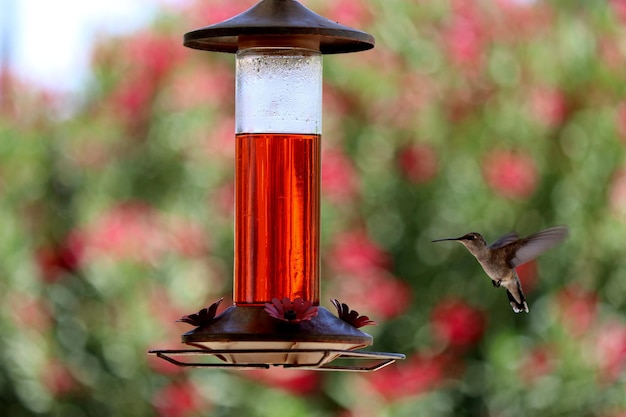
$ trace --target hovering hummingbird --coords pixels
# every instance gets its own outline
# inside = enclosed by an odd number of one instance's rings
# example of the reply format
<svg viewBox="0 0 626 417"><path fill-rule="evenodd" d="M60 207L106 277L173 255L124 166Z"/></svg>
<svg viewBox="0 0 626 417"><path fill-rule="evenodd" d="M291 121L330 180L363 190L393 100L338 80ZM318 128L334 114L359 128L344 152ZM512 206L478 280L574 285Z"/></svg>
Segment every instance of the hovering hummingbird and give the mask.
<svg viewBox="0 0 626 417"><path fill-rule="evenodd" d="M564 240L568 234L568 228L564 226L555 226L520 239L517 233L508 233L498 239L489 246L481 234L473 232L457 238L451 238L432 240L436 242L450 240L457 241L464 245L478 261L491 280L494 287L506 287L508 298L513 309L516 313L529 311L522 289L520 281L515 268L535 258Z"/></svg>

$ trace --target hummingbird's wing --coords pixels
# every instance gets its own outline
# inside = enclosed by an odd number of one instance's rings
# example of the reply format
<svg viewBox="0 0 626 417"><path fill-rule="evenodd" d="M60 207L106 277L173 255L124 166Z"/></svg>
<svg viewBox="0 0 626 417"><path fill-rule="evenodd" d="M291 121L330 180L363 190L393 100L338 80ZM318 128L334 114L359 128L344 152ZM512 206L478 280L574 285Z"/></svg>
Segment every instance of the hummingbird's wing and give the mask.
<svg viewBox="0 0 626 417"><path fill-rule="evenodd" d="M568 234L568 228L565 226L555 226L536 233L527 237L518 240L511 244L513 250L511 252L512 257L508 262L510 266L514 268L535 258L542 253L555 246L566 238Z"/></svg>
<svg viewBox="0 0 626 417"><path fill-rule="evenodd" d="M514 242L519 239L518 233L512 232L504 235L499 238L487 247L491 249L496 249L505 246Z"/></svg>

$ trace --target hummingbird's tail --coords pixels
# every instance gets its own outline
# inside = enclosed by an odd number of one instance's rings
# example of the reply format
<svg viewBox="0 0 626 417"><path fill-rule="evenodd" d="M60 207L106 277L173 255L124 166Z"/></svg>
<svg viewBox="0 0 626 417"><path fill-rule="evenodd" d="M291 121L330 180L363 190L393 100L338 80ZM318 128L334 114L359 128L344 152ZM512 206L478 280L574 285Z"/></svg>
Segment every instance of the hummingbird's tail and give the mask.
<svg viewBox="0 0 626 417"><path fill-rule="evenodd" d="M516 279L517 285L515 289L518 296L518 300L507 288L507 295L511 306L515 313L525 312L528 313L529 309L522 290L520 281Z"/></svg>

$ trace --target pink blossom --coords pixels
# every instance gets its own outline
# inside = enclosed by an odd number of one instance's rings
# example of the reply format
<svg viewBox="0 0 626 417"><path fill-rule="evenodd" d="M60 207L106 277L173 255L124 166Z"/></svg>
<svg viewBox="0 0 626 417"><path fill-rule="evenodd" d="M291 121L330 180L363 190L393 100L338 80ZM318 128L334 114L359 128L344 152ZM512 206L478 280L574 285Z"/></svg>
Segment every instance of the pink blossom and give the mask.
<svg viewBox="0 0 626 417"><path fill-rule="evenodd" d="M17 291L7 291L4 296L3 303L17 327L22 327L29 330L33 330L39 333L42 333L49 329L53 321L53 309L50 304L49 300L28 293L24 293Z"/></svg>
<svg viewBox="0 0 626 417"><path fill-rule="evenodd" d="M148 317L155 322L160 331L158 338L154 339L153 343L163 340L177 341L184 332L188 331L188 326L183 323L176 322L174 318L183 316L184 311L183 307L176 304L172 298L172 292L160 285L154 285L150 290L145 293L146 299L143 303L149 306ZM177 366L160 358L152 355L148 357L148 364L155 372L166 375L173 375L182 374L186 372L185 368ZM178 349L178 346L173 347Z"/></svg>
<svg viewBox="0 0 626 417"><path fill-rule="evenodd" d="M157 34L153 32L147 32L128 39L120 50L117 49L108 53L122 54L123 59L128 65L120 76L120 80L110 97L109 111L122 116L127 124L133 128L144 119L152 107L151 102L155 97L164 79L182 59L186 51L180 47L179 39L170 36Z"/></svg>
<svg viewBox="0 0 626 417"><path fill-rule="evenodd" d="M488 186L497 194L505 198L518 199L528 198L535 190L539 179L537 169L534 161L528 153L502 150L495 150L490 152L484 157L483 166L483 176Z"/></svg>
<svg viewBox="0 0 626 417"><path fill-rule="evenodd" d="M577 285L572 285L564 289L557 295L556 300L557 315L564 327L574 336L578 337L582 336L590 329L596 318L597 310L597 297L594 292L588 291Z"/></svg>
<svg viewBox="0 0 626 417"><path fill-rule="evenodd" d="M148 77L157 83L169 73L176 65L180 63L187 52L180 45L180 40L177 36L173 36L152 31L147 31L134 36L124 42L121 52L125 57L125 60L139 66L136 71L146 77Z"/></svg>
<svg viewBox="0 0 626 417"><path fill-rule="evenodd" d="M156 210L146 204L138 202L128 202L114 207L95 221L85 232L85 239L88 250L110 255L116 258L127 259L149 262L156 259L167 250L167 240L161 230Z"/></svg>
<svg viewBox="0 0 626 417"><path fill-rule="evenodd" d="M604 66L607 72L611 71L619 73L622 68L622 63L624 58L624 54L620 46L619 40L611 36L602 36L598 33L598 50L599 60L602 66Z"/></svg>
<svg viewBox="0 0 626 417"><path fill-rule="evenodd" d="M456 2L454 12L448 24L443 31L443 40L447 51L453 63L467 69L477 69L482 65L486 43L485 29L486 25L475 5L471 2Z"/></svg>
<svg viewBox="0 0 626 417"><path fill-rule="evenodd" d="M235 195L235 185L230 181L225 183L218 186L214 191L210 193L208 204L213 204L221 216L228 217L234 217Z"/></svg>
<svg viewBox="0 0 626 417"><path fill-rule="evenodd" d="M246 371L243 375L253 380L264 384L287 392L294 395L304 395L313 393L319 389L321 380L320 373L313 372L295 369L269 368L271 369L256 370Z"/></svg>
<svg viewBox="0 0 626 417"><path fill-rule="evenodd" d="M335 203L343 203L356 197L358 193L359 182L358 177L350 160L343 152L337 149L324 149L322 153L321 164L321 171L322 193L323 197Z"/></svg>
<svg viewBox="0 0 626 417"><path fill-rule="evenodd" d="M498 6L502 15L498 17L498 29L494 37L501 41L514 43L527 42L545 35L555 23L554 8L548 3L540 2L533 0L495 0ZM515 25L515 32L509 29Z"/></svg>
<svg viewBox="0 0 626 417"><path fill-rule="evenodd" d="M224 103L232 103L234 100L234 74L231 68L217 63L207 64L203 66L201 62L194 63L193 69L186 71L178 71L173 74L173 79L170 84L171 88L168 102L172 107L172 111L188 109L210 105L218 107L229 107Z"/></svg>
<svg viewBox="0 0 626 417"><path fill-rule="evenodd" d="M599 375L604 382L611 383L616 381L626 367L626 326L622 323L613 320L606 323L602 323L596 330L596 336L594 345L595 351L595 359L599 369Z"/></svg>
<svg viewBox="0 0 626 417"><path fill-rule="evenodd" d="M367 7L367 3L359 0L344 0L340 2L331 2L328 11L323 14L343 25L354 27L362 27L368 24L372 17L370 12Z"/></svg>
<svg viewBox="0 0 626 417"><path fill-rule="evenodd" d="M200 412L208 413L209 409L209 405L205 402L195 386L188 381L173 382L159 390L154 397L153 401L158 417L186 417L195 415Z"/></svg>
<svg viewBox="0 0 626 417"><path fill-rule="evenodd" d="M523 380L528 383L531 383L543 376L548 375L551 373L555 366L556 359L553 348L546 346L539 346L525 351L523 356L520 361L519 370L520 375Z"/></svg>
<svg viewBox="0 0 626 417"><path fill-rule="evenodd" d="M435 307L431 314L431 324L436 337L445 344L455 348L459 348L463 349L474 345L481 340L485 329L486 319L483 313L479 310L471 306L464 301L459 299L449 299L441 302Z"/></svg>
<svg viewBox="0 0 626 417"><path fill-rule="evenodd" d="M394 401L411 396L417 395L436 388L442 381L445 376L448 363L448 359L443 355L433 356L421 353L415 353L407 360L384 368L368 376L367 381L369 388L384 398L388 401Z"/></svg>
<svg viewBox="0 0 626 417"><path fill-rule="evenodd" d="M188 11L184 11L184 15L189 17L194 20L189 23L190 27L202 27L220 22L235 16L245 11L257 3L257 0L241 0L235 2L231 0L214 0L210 1L199 1L191 2L191 6Z"/></svg>
<svg viewBox="0 0 626 417"><path fill-rule="evenodd" d="M203 257L208 249L207 245L206 236L200 225L187 219L175 216L166 216L163 220L172 250L182 256L188 258Z"/></svg>
<svg viewBox="0 0 626 417"><path fill-rule="evenodd" d="M60 361L55 359L51 359L46 363L42 369L41 379L44 385L53 396L60 396L74 392L81 386L73 376L67 365Z"/></svg>
<svg viewBox="0 0 626 417"><path fill-rule="evenodd" d="M55 282L62 278L65 274L70 274L76 272L80 266L83 253L83 243L78 235L70 234L63 242L40 247L36 252L35 256L40 272L42 280L49 283Z"/></svg>
<svg viewBox="0 0 626 417"><path fill-rule="evenodd" d="M206 249L205 237L198 225L174 216L168 218L154 208L144 203L135 201L128 201L115 206L96 219L84 229L77 232L84 243L85 251L88 256L106 255L116 258L151 263L159 259L163 254L173 252L183 256L201 256Z"/></svg>
<svg viewBox="0 0 626 417"><path fill-rule="evenodd" d="M359 305L366 311L371 312L372 316L387 318L395 317L405 311L410 302L411 294L409 286L392 275L387 269L390 265L391 261L389 254L372 242L364 231L359 230L346 233L337 237L327 257L330 267L342 277L334 282L336 294L332 293L336 298L346 300L359 300Z"/></svg>
<svg viewBox="0 0 626 417"><path fill-rule="evenodd" d="M376 269L356 275L343 275L333 282L332 294L338 298L346 300L358 300L359 308L367 312L373 317L388 319L396 317L404 312L410 304L412 296L410 287L404 282L395 277L385 270L380 269Z"/></svg>
<svg viewBox="0 0 626 417"><path fill-rule="evenodd" d="M227 162L231 167L235 152L235 144L234 119L231 115L223 118L211 126L211 129L200 128L197 132L197 138L194 138L200 149L208 159L215 163L219 161ZM195 149L191 149L190 152L195 152ZM189 155L192 157L195 155Z"/></svg>
<svg viewBox="0 0 626 417"><path fill-rule="evenodd" d="M622 24L626 24L626 1L622 0L609 0L609 3L613 12L616 16L621 22Z"/></svg>
<svg viewBox="0 0 626 417"><path fill-rule="evenodd" d="M151 103L156 93L156 87L150 79L146 78L133 78L129 76L121 81L111 93L109 105L109 112L116 113L127 123L133 126L139 121L144 119L146 112L149 112L151 108Z"/></svg>
<svg viewBox="0 0 626 417"><path fill-rule="evenodd" d="M433 148L425 144L414 144L401 148L397 157L399 166L403 175L409 180L414 183L419 184L427 182L433 178L436 174L438 169L438 163L436 154Z"/></svg>
<svg viewBox="0 0 626 417"><path fill-rule="evenodd" d="M620 219L626 219L626 168L620 168L614 172L610 181L609 190L609 206L613 214Z"/></svg>
<svg viewBox="0 0 626 417"><path fill-rule="evenodd" d="M390 256L370 239L366 232L359 230L344 233L336 237L333 245L327 257L330 266L337 272L357 275L361 275L380 268L387 268L390 263Z"/></svg>
<svg viewBox="0 0 626 417"><path fill-rule="evenodd" d="M538 87L531 91L531 96L530 100L531 112L535 119L547 127L558 127L564 122L568 114L568 106L566 97L564 93L556 88L542 87Z"/></svg>

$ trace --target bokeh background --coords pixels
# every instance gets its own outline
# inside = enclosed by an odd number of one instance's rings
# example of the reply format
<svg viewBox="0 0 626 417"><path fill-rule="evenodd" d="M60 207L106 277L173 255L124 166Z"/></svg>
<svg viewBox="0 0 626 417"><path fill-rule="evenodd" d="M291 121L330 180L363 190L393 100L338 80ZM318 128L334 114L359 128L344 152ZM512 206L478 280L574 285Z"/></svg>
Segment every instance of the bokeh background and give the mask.
<svg viewBox="0 0 626 417"><path fill-rule="evenodd" d="M181 348L180 335L192 328L176 320L225 296L221 309L232 303L234 135L234 56L188 50L182 46L182 33L235 15L255 3L250 0L192 0L166 3L146 25L123 34L96 37L87 79L70 96L42 88L3 68L0 112L0 414L4 416L147 416L170 417L219 416L585 416L626 416L626 162L626 1L540 0L309 0L302 3L324 16L374 34L378 43L373 51L324 57L322 304L333 311L328 298L337 298L380 323L364 330L374 336L374 350L406 353L407 360L372 374L323 373L292 370L248 371L184 370L145 354L150 349ZM531 313L514 315L503 291L494 289L476 261L456 242L432 244L430 240L478 230L490 241L513 229L524 235L555 224L569 224L571 235L567 242L519 269Z"/></svg>

